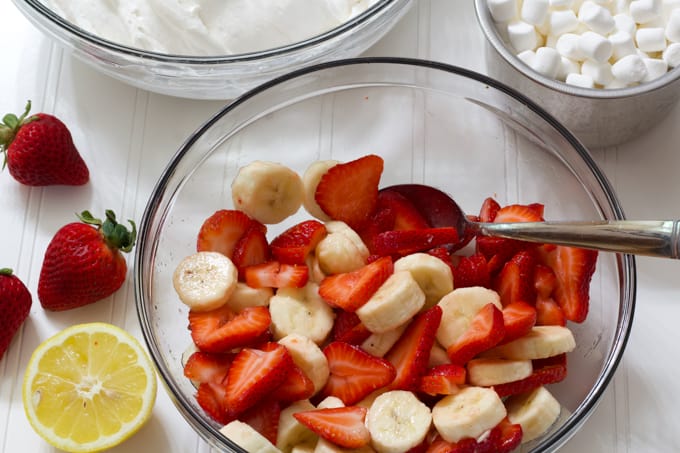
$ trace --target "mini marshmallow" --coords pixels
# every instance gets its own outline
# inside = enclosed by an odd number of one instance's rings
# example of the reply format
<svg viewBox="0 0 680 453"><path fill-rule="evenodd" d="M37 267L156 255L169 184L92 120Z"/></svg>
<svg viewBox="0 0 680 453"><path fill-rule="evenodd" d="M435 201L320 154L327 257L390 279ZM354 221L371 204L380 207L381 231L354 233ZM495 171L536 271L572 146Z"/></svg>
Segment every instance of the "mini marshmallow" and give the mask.
<svg viewBox="0 0 680 453"><path fill-rule="evenodd" d="M565 83L572 85L584 88L594 88L595 86L593 79L589 76L577 73L571 73L566 76Z"/></svg>
<svg viewBox="0 0 680 453"><path fill-rule="evenodd" d="M662 4L661 8L662 12L662 15L667 21L674 10L680 8L680 0L662 0Z"/></svg>
<svg viewBox="0 0 680 453"><path fill-rule="evenodd" d="M611 82L614 77L612 73L612 66L606 62L601 63L590 60L585 60L581 66L581 74L591 77L596 84L602 85L606 85Z"/></svg>
<svg viewBox="0 0 680 453"><path fill-rule="evenodd" d="M527 65L531 67L536 56L536 54L534 50L526 50L517 54L517 57Z"/></svg>
<svg viewBox="0 0 680 453"><path fill-rule="evenodd" d="M615 29L615 23L610 11L606 8L590 0L585 0L579 9L578 15L578 19L586 25L587 25L589 29L598 33L604 35Z"/></svg>
<svg viewBox="0 0 680 453"><path fill-rule="evenodd" d="M549 0L549 4L551 9L555 10L560 9L569 9L573 8L574 0Z"/></svg>
<svg viewBox="0 0 680 453"><path fill-rule="evenodd" d="M617 14L612 17L615 23L615 29L618 31L628 32L631 36L634 35L637 28L637 25L633 19L629 15L625 14Z"/></svg>
<svg viewBox="0 0 680 453"><path fill-rule="evenodd" d="M608 89L620 89L629 87L631 84L625 82L615 78L615 79L603 88Z"/></svg>
<svg viewBox="0 0 680 453"><path fill-rule="evenodd" d="M635 43L631 34L623 31L617 31L609 36L609 39L612 44L613 51L612 55L615 60L618 60L627 55L635 54L636 50Z"/></svg>
<svg viewBox="0 0 680 453"><path fill-rule="evenodd" d="M494 21L499 22L508 22L517 18L518 14L517 0L487 0L487 4L490 13Z"/></svg>
<svg viewBox="0 0 680 453"><path fill-rule="evenodd" d="M548 23L551 35L561 35L565 33L571 32L577 29L579 24L579 20L573 10L560 10L556 11L552 11L549 16Z"/></svg>
<svg viewBox="0 0 680 453"><path fill-rule="evenodd" d="M643 78L642 82L647 82L653 80L662 76L668 71L668 64L663 59L651 58L643 58L643 61L646 67L647 71L647 75Z"/></svg>
<svg viewBox="0 0 680 453"><path fill-rule="evenodd" d="M613 13L616 14L623 13L627 14L629 10L629 7L631 0L615 0L613 5L612 8Z"/></svg>
<svg viewBox="0 0 680 453"><path fill-rule="evenodd" d="M641 81L647 76L647 70L643 60L639 55L628 55L612 65L612 73L615 78L627 84L636 83Z"/></svg>
<svg viewBox="0 0 680 453"><path fill-rule="evenodd" d="M569 73L581 73L581 66L578 62L562 56L560 58L560 66L556 78L564 82Z"/></svg>
<svg viewBox="0 0 680 453"><path fill-rule="evenodd" d="M546 47L541 47L536 50L534 59L531 66L535 71L549 78L556 78L561 62L561 56L554 48Z"/></svg>
<svg viewBox="0 0 680 453"><path fill-rule="evenodd" d="M517 53L527 50L533 50L537 48L539 44L539 36L534 26L528 23L521 21L516 21L508 24L507 27L508 39Z"/></svg>
<svg viewBox="0 0 680 453"><path fill-rule="evenodd" d="M579 45L580 36L576 34L571 34L567 33L559 37L555 45L556 50L563 56L572 60L581 61L584 57Z"/></svg>
<svg viewBox="0 0 680 453"><path fill-rule="evenodd" d="M677 9L673 10L669 16L666 24L665 31L665 36L669 41L674 42L680 42L680 7Z"/></svg>
<svg viewBox="0 0 680 453"><path fill-rule="evenodd" d="M521 19L526 22L533 25L541 25L546 21L549 9L549 0L524 0L521 7L520 16Z"/></svg>
<svg viewBox="0 0 680 453"><path fill-rule="evenodd" d="M658 18L661 14L661 4L659 0L634 0L630 3L629 12L634 21L639 24L644 24L652 21Z"/></svg>
<svg viewBox="0 0 680 453"><path fill-rule="evenodd" d="M635 38L638 48L645 52L654 52L663 51L666 47L665 33L663 28L639 28L636 33Z"/></svg>
<svg viewBox="0 0 680 453"><path fill-rule="evenodd" d="M674 68L680 65L680 43L672 43L664 50L662 56L663 60L669 67Z"/></svg>
<svg viewBox="0 0 680 453"><path fill-rule="evenodd" d="M578 45L583 56L588 59L598 62L605 62L612 56L613 50L612 44L608 39L601 35L592 31L588 31L579 36Z"/></svg>

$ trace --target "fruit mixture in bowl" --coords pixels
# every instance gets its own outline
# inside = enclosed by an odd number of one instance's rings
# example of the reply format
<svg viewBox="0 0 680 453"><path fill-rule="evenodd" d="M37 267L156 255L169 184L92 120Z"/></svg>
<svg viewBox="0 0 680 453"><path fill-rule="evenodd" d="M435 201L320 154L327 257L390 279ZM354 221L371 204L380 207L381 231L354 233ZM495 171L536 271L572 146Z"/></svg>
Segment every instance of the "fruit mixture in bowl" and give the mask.
<svg viewBox="0 0 680 453"><path fill-rule="evenodd" d="M589 155L570 134L530 102L492 80L457 68L412 60L374 59L337 62L292 74L238 100L208 121L178 152L155 189L140 228L136 262L136 295L144 336L161 375L184 417L212 446L233 451L433 451L457 448L463 451L554 451L584 423L610 380L626 341L632 312L632 264L624 257L571 248L466 235L449 225L434 224L420 202L389 187L403 183L423 183L449 192L468 212L484 221L523 221L622 217L615 197ZM480 149L467 147L473 134Z"/></svg>

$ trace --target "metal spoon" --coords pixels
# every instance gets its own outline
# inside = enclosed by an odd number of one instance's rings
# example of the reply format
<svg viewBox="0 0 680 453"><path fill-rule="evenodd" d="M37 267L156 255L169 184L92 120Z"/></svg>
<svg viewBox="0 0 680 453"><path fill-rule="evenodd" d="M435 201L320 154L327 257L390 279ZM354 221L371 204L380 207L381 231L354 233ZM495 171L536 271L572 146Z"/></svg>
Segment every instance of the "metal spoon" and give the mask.
<svg viewBox="0 0 680 453"><path fill-rule="evenodd" d="M532 242L557 244L612 252L680 259L680 220L655 220L641 221L635 220L561 221L511 223L487 223L470 220L458 205L450 196L438 189L429 186L417 184L404 184L384 188L398 192L413 203L433 227L451 226L456 228L460 238L464 237L466 230L485 235L509 238Z"/></svg>

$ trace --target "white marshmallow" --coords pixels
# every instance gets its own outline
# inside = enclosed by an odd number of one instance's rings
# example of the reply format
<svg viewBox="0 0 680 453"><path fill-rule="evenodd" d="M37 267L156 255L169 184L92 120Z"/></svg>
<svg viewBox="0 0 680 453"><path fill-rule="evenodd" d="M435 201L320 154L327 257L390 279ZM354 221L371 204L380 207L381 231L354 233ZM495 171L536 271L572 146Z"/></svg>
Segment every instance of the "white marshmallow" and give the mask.
<svg viewBox="0 0 680 453"><path fill-rule="evenodd" d="M670 14L667 21L665 29L665 36L669 41L674 42L680 42L680 5L678 8L673 10Z"/></svg>
<svg viewBox="0 0 680 453"><path fill-rule="evenodd" d="M664 28L639 28L636 33L635 38L638 48L645 52L656 52L663 51L666 47L666 42Z"/></svg>
<svg viewBox="0 0 680 453"><path fill-rule="evenodd" d="M598 33L604 35L612 31L615 27L615 23L610 11L606 8L590 0L585 0L581 6L578 13L578 19L583 23L588 26L589 29Z"/></svg>
<svg viewBox="0 0 680 453"><path fill-rule="evenodd" d="M588 31L579 36L578 45L583 56L588 59L598 62L605 62L612 56L613 50L612 44L608 39L601 35L592 31Z"/></svg>
<svg viewBox="0 0 680 453"><path fill-rule="evenodd" d="M612 6L612 10L614 14L618 14L623 13L627 15L629 10L629 7L631 0L615 0L614 4Z"/></svg>
<svg viewBox="0 0 680 453"><path fill-rule="evenodd" d="M551 9L555 10L562 9L569 9L573 8L574 0L549 0L549 4Z"/></svg>
<svg viewBox="0 0 680 453"><path fill-rule="evenodd" d="M668 71L668 64L663 59L651 58L642 58L647 70L647 74L642 81L647 82L653 80L662 76Z"/></svg>
<svg viewBox="0 0 680 453"><path fill-rule="evenodd" d="M615 78L612 82L604 87L606 89L619 89L626 88L632 85L633 84L630 84Z"/></svg>
<svg viewBox="0 0 680 453"><path fill-rule="evenodd" d="M584 57L579 45L580 35L567 33L559 37L555 45L557 51L563 56L572 60L581 61Z"/></svg>
<svg viewBox="0 0 680 453"><path fill-rule="evenodd" d="M499 22L508 22L517 18L518 16L518 7L517 0L487 0L487 4L490 13L494 21Z"/></svg>
<svg viewBox="0 0 680 453"><path fill-rule="evenodd" d="M602 63L589 60L585 60L581 66L581 74L591 77L596 84L602 85L606 85L611 82L614 77L612 73L612 66L606 62Z"/></svg>
<svg viewBox="0 0 680 453"><path fill-rule="evenodd" d="M560 66L556 77L558 80L565 81L566 77L571 73L580 73L581 69L580 63L562 56L560 58Z"/></svg>
<svg viewBox="0 0 680 453"><path fill-rule="evenodd" d="M517 53L527 50L533 50L538 47L540 38L534 26L523 21L515 21L508 24L507 27L508 38L511 44Z"/></svg>
<svg viewBox="0 0 680 453"><path fill-rule="evenodd" d="M637 25L633 19L627 14L620 13L613 16L615 24L615 28L617 31L621 31L629 33L630 35L634 35L637 29Z"/></svg>
<svg viewBox="0 0 680 453"><path fill-rule="evenodd" d="M571 73L566 76L565 83L572 85L584 88L594 88L595 86L593 79L589 76L577 73Z"/></svg>
<svg viewBox="0 0 680 453"><path fill-rule="evenodd" d="M609 36L609 39L612 44L613 51L612 55L615 60L618 60L626 55L635 54L636 50L635 43L632 36L627 32L621 31L617 31Z"/></svg>
<svg viewBox="0 0 680 453"><path fill-rule="evenodd" d="M630 3L629 12L634 21L639 24L644 24L652 21L658 18L661 14L661 2L658 0L634 0Z"/></svg>
<svg viewBox="0 0 680 453"><path fill-rule="evenodd" d="M541 47L536 50L534 59L531 66L535 71L549 78L556 78L561 62L561 56L554 48L546 47Z"/></svg>
<svg viewBox="0 0 680 453"><path fill-rule="evenodd" d="M661 7L662 11L662 15L667 21L674 10L680 8L680 0L662 0L662 5Z"/></svg>
<svg viewBox="0 0 680 453"><path fill-rule="evenodd" d="M536 54L534 50L526 50L522 52L521 52L516 56L527 65L531 67L536 56Z"/></svg>
<svg viewBox="0 0 680 453"><path fill-rule="evenodd" d="M549 9L549 0L524 0L521 7L520 14L520 18L527 23L534 25L541 25L546 21Z"/></svg>
<svg viewBox="0 0 680 453"><path fill-rule="evenodd" d="M558 10L551 12L548 21L550 30L550 34L559 36L565 33L571 32L577 29L579 24L579 20L573 10Z"/></svg>
<svg viewBox="0 0 680 453"><path fill-rule="evenodd" d="M615 78L627 84L636 83L641 81L647 76L647 70L643 60L639 55L628 55L612 65L612 73Z"/></svg>
<svg viewBox="0 0 680 453"><path fill-rule="evenodd" d="M663 60L670 68L674 68L680 66L680 43L672 43L664 50L662 56Z"/></svg>

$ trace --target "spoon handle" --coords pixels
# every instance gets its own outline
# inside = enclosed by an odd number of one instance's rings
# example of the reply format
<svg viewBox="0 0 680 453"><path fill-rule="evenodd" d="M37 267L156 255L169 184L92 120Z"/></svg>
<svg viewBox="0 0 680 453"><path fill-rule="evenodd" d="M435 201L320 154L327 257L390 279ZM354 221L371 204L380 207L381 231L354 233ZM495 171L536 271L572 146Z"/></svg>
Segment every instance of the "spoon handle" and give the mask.
<svg viewBox="0 0 680 453"><path fill-rule="evenodd" d="M680 259L680 220L649 221L621 220L619 221L562 222L486 223L473 223L473 229L485 235L503 237L533 242L548 243L622 253Z"/></svg>

